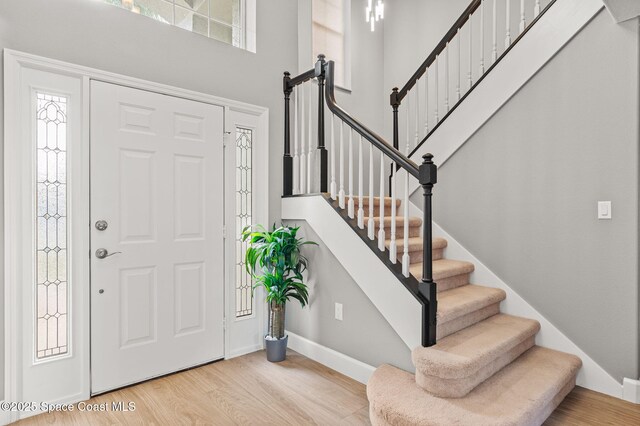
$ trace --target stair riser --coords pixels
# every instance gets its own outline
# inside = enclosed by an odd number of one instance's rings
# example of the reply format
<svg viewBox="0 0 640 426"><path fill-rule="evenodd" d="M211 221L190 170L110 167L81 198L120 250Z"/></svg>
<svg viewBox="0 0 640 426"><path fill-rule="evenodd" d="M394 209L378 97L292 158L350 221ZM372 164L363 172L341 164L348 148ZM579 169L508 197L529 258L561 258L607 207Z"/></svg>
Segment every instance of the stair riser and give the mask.
<svg viewBox="0 0 640 426"><path fill-rule="evenodd" d="M373 217L375 218L379 218L380 212L380 207L378 206L374 206L374 210ZM385 216L391 216L391 206L385 206L384 215ZM369 215L369 207L365 205L363 209L364 211L364 215L365 219L368 219ZM396 210L397 216L401 216L402 214L402 210L398 208ZM356 204L353 211L357 212L358 210L358 205Z"/></svg>
<svg viewBox="0 0 640 426"><path fill-rule="evenodd" d="M419 226L409 226L409 237L420 237L421 233L420 231L421 227ZM396 230L396 238L404 238L404 227L397 223ZM384 228L385 230L385 234L386 238L390 238L391 234L391 227L389 226Z"/></svg>
<svg viewBox="0 0 640 426"><path fill-rule="evenodd" d="M469 284L470 280L470 273L461 274L445 278L434 278L437 284L437 291L440 292L463 286Z"/></svg>
<svg viewBox="0 0 640 426"><path fill-rule="evenodd" d="M548 405L546 410L541 413L536 418L532 418L529 424L530 426L543 424L546 420L560 404L571 391L575 388L576 384L576 375L574 375L570 381L558 392L554 398L552 403Z"/></svg>
<svg viewBox="0 0 640 426"><path fill-rule="evenodd" d="M423 257L422 249L413 251L409 251L410 264L422 263ZM443 258L443 253L444 249L432 249L432 260L439 260ZM401 245L398 248L398 260L401 260L403 255Z"/></svg>
<svg viewBox="0 0 640 426"><path fill-rule="evenodd" d="M369 205L369 197L365 195L363 198L363 208L368 209ZM384 201L385 209L391 208L392 204L390 199ZM379 198L374 198L374 207L380 207ZM354 205L357 207L359 204L359 197L354 196ZM399 209L401 205L401 200L396 199L396 208ZM348 203L349 199L348 197L345 197L345 204Z"/></svg>
<svg viewBox="0 0 640 426"><path fill-rule="evenodd" d="M461 398L465 396L477 386L509 364L527 350L534 346L535 342L535 336L531 336L511 349L505 352L491 363L483 367L472 375L464 378L456 379L445 379L438 377L425 374L417 369L416 373L416 382L420 387L436 396L446 398Z"/></svg>
<svg viewBox="0 0 640 426"><path fill-rule="evenodd" d="M443 323L439 322L437 325L437 339L441 339L460 330L485 319L498 313L500 309L500 304L499 302L469 313Z"/></svg>

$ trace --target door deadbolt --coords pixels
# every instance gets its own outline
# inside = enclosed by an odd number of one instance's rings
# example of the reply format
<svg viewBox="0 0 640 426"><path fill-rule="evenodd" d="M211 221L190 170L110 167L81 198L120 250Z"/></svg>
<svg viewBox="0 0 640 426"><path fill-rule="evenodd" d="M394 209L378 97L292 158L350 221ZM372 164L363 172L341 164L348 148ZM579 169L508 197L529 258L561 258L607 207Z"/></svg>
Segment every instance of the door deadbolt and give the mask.
<svg viewBox="0 0 640 426"><path fill-rule="evenodd" d="M100 248L96 250L95 255L98 259L103 259L110 256L121 253L122 252L117 252L109 253L107 249L103 248Z"/></svg>
<svg viewBox="0 0 640 426"><path fill-rule="evenodd" d="M95 224L95 228L99 231L103 231L107 229L108 227L108 223L104 220L97 220Z"/></svg>

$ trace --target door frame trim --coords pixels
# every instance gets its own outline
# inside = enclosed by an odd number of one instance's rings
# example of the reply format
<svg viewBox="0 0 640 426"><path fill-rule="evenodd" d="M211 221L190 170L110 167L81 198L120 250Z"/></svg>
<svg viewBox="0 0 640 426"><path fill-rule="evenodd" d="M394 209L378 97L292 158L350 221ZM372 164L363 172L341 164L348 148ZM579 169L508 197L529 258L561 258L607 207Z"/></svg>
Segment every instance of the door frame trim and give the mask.
<svg viewBox="0 0 640 426"><path fill-rule="evenodd" d="M82 145L89 146L89 84L92 79L223 107L225 112L236 111L257 116L263 143L255 145L256 157L266 160L255 165L255 193L268 195L269 169L269 112L268 108L168 85L43 57L5 48L3 52L4 64L4 163L5 167L4 186L5 192L4 249L5 272L4 306L5 310L4 345L5 362L3 367L5 376L4 401L17 401L22 389L21 377L22 365L19 348L22 343L20 330L16 328L19 323L20 305L18 283L23 271L13 255L20 238L20 232L13 227L16 216L15 201L20 194L16 192L17 167L12 167L10 163L21 135L20 104L20 72L25 67L77 78L82 81ZM87 370L80 373L85 376L88 388L82 390L82 394L61 398L57 403L72 402L88 398L90 394L90 354L87 350ZM255 220L267 224L269 216L268 196L257 198ZM80 278L90 282L89 266L90 260L87 256L86 263L86 276ZM231 296L225 287L225 312L231 301ZM90 306L80 320L89 325ZM8 421L29 416L11 412ZM89 229L81 219L77 221L88 235ZM225 358L229 357L231 348L225 343ZM229 319L225 317L225 342L227 333ZM84 167L85 179L89 178L89 167ZM86 225L90 218L87 210Z"/></svg>

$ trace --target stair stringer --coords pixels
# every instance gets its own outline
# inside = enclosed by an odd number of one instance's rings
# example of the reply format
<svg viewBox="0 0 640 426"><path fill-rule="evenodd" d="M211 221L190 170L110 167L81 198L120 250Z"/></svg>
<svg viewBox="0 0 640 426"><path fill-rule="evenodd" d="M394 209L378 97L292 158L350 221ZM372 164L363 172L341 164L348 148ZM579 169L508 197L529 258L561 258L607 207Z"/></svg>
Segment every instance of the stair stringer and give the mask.
<svg viewBox="0 0 640 426"><path fill-rule="evenodd" d="M428 152L433 153L436 165L441 166L514 95L568 43L604 7L603 0L557 0L529 30L525 35L462 102L457 106L455 111L437 128L429 138L411 157L417 163L423 162L421 157ZM399 194L403 193L406 172L402 169L398 171L397 188ZM417 181L411 177L409 185L409 194L420 188Z"/></svg>
<svg viewBox="0 0 640 426"><path fill-rule="evenodd" d="M447 239L448 244L445 250L445 257L472 262L475 266L475 270L471 273L470 281L491 287L501 289L506 292L506 299L501 302L500 308L502 313L538 320L541 328L536 337L536 345L576 355L582 360L582 367L578 374L576 383L580 386L618 398L623 398L623 386L547 319L470 252L435 222L433 222L433 236ZM411 214L421 214L421 211L411 202L410 210Z"/></svg>
<svg viewBox="0 0 640 426"><path fill-rule="evenodd" d="M314 195L282 198L282 220L303 220L308 223L361 289L407 346L411 350L421 344L422 305L416 299L367 245L351 228L326 200L322 194Z"/></svg>

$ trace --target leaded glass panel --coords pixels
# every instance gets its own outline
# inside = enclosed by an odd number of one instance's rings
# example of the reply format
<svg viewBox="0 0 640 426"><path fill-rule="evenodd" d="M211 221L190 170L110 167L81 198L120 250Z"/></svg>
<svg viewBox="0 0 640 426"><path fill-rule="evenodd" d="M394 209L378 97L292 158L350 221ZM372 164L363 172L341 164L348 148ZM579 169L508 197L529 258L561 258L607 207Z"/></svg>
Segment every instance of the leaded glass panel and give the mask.
<svg viewBox="0 0 640 426"><path fill-rule="evenodd" d="M65 97L37 92L36 97L37 104L36 115L36 201L35 205L36 249L35 255L36 299L36 359L43 359L68 353L68 297L67 192L66 134L67 130L67 101Z"/></svg>
<svg viewBox="0 0 640 426"><path fill-rule="evenodd" d="M253 311L252 284L251 276L246 271L244 260L244 254L247 248L247 243L243 242L240 235L243 228L252 224L252 152L253 130L237 127L236 133L236 233L236 317L240 317L252 315Z"/></svg>

